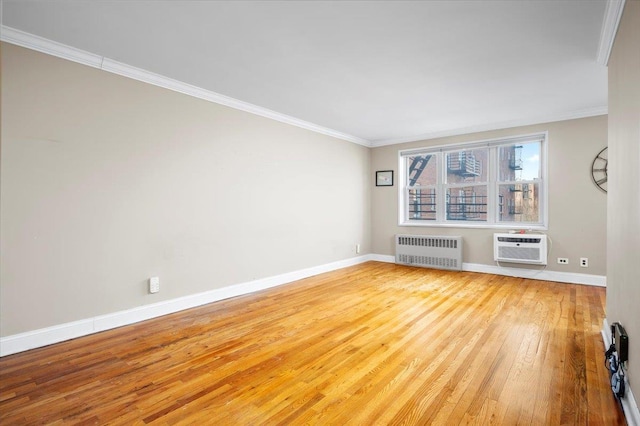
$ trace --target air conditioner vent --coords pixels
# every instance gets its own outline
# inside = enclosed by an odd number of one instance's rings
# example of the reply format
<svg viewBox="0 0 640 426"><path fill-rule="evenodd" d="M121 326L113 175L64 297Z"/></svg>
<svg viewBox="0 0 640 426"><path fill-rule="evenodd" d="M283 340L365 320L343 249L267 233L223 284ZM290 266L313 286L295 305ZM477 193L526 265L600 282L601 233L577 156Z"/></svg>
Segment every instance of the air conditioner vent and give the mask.
<svg viewBox="0 0 640 426"><path fill-rule="evenodd" d="M494 261L545 265L547 264L547 240L546 235L534 234L500 234L496 233L494 236Z"/></svg>

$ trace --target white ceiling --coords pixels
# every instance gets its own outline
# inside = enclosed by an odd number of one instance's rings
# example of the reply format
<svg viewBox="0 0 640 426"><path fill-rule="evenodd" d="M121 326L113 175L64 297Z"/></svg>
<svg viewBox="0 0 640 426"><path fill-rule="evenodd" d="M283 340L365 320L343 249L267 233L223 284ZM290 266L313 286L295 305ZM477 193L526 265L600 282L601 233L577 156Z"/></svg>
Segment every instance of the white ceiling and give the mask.
<svg viewBox="0 0 640 426"><path fill-rule="evenodd" d="M29 33L155 73L364 140L374 146L429 137L605 113L607 104L607 69L596 61L606 4L606 0L578 1L293 1L220 2L192 1L4 1L2 5L2 25Z"/></svg>

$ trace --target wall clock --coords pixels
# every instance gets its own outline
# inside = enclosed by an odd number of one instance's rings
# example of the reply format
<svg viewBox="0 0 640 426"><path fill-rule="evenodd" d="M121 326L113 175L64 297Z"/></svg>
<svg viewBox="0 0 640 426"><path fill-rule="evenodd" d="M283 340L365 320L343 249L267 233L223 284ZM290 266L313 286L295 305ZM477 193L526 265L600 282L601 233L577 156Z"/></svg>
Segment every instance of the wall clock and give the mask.
<svg viewBox="0 0 640 426"><path fill-rule="evenodd" d="M597 154L592 163L591 171L592 175L592 179L596 186L606 193L607 191L607 182L608 176L607 172L608 166L608 148L606 147Z"/></svg>

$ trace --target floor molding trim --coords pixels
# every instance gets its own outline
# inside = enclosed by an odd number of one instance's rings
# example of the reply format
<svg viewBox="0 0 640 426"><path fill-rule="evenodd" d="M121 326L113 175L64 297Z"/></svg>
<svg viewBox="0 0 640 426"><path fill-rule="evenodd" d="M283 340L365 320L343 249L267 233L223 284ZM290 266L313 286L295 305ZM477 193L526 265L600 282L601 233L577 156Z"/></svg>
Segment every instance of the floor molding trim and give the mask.
<svg viewBox="0 0 640 426"><path fill-rule="evenodd" d="M395 256L389 255L372 254L370 260L388 263L395 263Z"/></svg>
<svg viewBox="0 0 640 426"><path fill-rule="evenodd" d="M45 346L150 319L210 303L255 292L288 283L305 278L373 260L374 255L365 255L256 280L156 303L85 319L53 326L0 338L0 357L9 355Z"/></svg>
<svg viewBox="0 0 640 426"><path fill-rule="evenodd" d="M33 349L150 319L225 299L251 293L327 272L370 261L394 263L396 257L389 255L369 254L330 263L213 290L103 315L0 338L0 357ZM467 271L543 280L601 286L605 286L606 277L550 271L501 267L481 264L463 263L463 270Z"/></svg>
<svg viewBox="0 0 640 426"><path fill-rule="evenodd" d="M535 269L510 268L508 267L469 263L463 263L462 267L462 271L485 273L515 277L578 284L606 287L606 277L602 276L585 274L550 271ZM391 255L372 254L370 260L391 263L395 263L395 257Z"/></svg>
<svg viewBox="0 0 640 426"><path fill-rule="evenodd" d="M554 271L550 271L542 269L528 269L489 265L468 263L463 263L462 269L465 271L485 273L531 279L560 282L565 283L580 284L593 286L606 287L606 277L604 276L575 273L571 273Z"/></svg>
<svg viewBox="0 0 640 426"><path fill-rule="evenodd" d="M640 412L633 393L629 385L627 376L625 376L626 387L625 396L621 401L624 413L628 426L640 426ZM603 326L601 333L606 350L612 344L611 331L607 318L603 319ZM603 358L604 360L604 353Z"/></svg>

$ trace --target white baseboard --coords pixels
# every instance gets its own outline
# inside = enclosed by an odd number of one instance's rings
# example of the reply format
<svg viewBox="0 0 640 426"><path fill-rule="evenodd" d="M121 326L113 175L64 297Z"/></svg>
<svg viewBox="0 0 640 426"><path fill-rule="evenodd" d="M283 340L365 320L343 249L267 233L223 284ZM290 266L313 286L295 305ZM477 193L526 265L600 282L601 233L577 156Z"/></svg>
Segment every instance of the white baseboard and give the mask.
<svg viewBox="0 0 640 426"><path fill-rule="evenodd" d="M628 379L625 375L625 382L626 388L625 393L625 397L620 399L628 426L640 426L640 411L636 402L634 395L628 382ZM606 317L603 321L603 328L601 332L606 350L612 344L611 330Z"/></svg>
<svg viewBox="0 0 640 426"><path fill-rule="evenodd" d="M491 265L463 263L463 270L465 271L486 273L523 278L541 280L569 283L606 287L606 276L593 275L577 273L571 273L545 270L540 267L536 269L525 269Z"/></svg>
<svg viewBox="0 0 640 426"><path fill-rule="evenodd" d="M323 273L358 264L371 260L377 260L373 254L361 256L295 271L196 294L94 317L18 334L0 338L0 357L33 349L142 321L221 300L251 293Z"/></svg>
<svg viewBox="0 0 640 426"><path fill-rule="evenodd" d="M606 277L604 276L575 273L571 273L533 269L511 268L507 267L490 265L467 263L463 263L462 270L471 272L488 273L499 275L550 281L606 287ZM391 263L395 263L395 256L388 255L372 254L370 260Z"/></svg>
<svg viewBox="0 0 640 426"><path fill-rule="evenodd" d="M361 256L321 265L262 279L255 280L205 292L94 317L0 338L0 357L80 337L146 320L213 302L258 291L319 274L370 261L394 263L396 257L389 255L369 254ZM550 271L501 267L489 265L463 263L463 270L467 271L545 280L592 285L605 286L606 277L583 274L576 274Z"/></svg>
<svg viewBox="0 0 640 426"><path fill-rule="evenodd" d="M395 263L395 256L389 255L371 254L371 259L369 260L389 263Z"/></svg>

